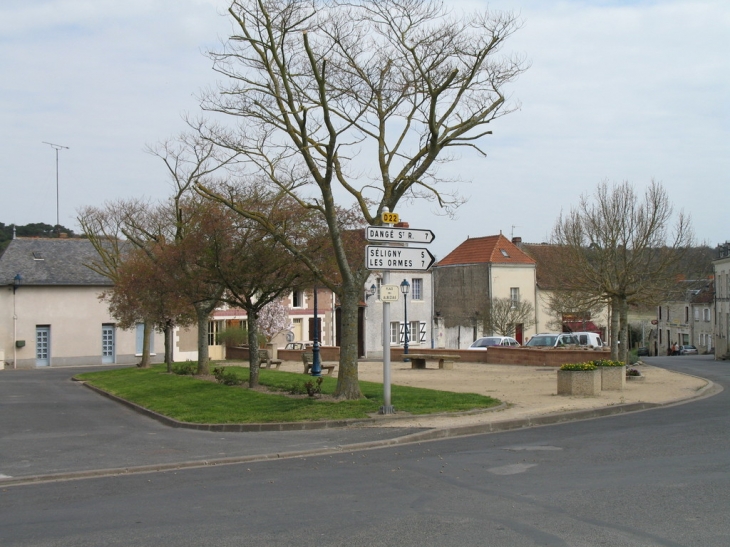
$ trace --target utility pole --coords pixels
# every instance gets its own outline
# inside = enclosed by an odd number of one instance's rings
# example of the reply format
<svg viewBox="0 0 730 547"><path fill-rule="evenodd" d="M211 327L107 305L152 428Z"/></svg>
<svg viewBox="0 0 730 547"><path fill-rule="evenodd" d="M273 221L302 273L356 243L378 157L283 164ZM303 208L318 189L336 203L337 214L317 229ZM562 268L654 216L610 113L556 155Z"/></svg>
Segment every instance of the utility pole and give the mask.
<svg viewBox="0 0 730 547"><path fill-rule="evenodd" d="M56 163L56 176L57 210L57 218L56 229L60 238L60 207L59 178L59 150L64 149L69 149L69 147L65 146L44 141L41 143L47 144L52 147L55 151Z"/></svg>

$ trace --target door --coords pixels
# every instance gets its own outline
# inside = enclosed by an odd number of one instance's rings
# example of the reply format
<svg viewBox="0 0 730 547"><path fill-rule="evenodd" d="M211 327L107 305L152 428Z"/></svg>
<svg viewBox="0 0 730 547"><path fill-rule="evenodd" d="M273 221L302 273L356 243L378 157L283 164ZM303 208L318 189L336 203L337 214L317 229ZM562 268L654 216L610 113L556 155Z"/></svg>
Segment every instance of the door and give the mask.
<svg viewBox="0 0 730 547"><path fill-rule="evenodd" d="M111 364L115 362L115 332L113 324L104 324L102 327L102 364Z"/></svg>
<svg viewBox="0 0 730 547"><path fill-rule="evenodd" d="M50 366L50 326L36 326L36 366Z"/></svg>
<svg viewBox="0 0 730 547"><path fill-rule="evenodd" d="M520 345L523 345L524 333L524 325L521 323L515 325L515 339L518 341Z"/></svg>

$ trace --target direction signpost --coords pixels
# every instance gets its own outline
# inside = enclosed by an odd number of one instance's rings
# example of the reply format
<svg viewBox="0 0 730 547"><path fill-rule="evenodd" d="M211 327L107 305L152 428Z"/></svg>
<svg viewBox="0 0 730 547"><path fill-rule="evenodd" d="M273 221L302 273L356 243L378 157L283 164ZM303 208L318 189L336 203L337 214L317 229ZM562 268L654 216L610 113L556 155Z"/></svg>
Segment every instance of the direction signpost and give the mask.
<svg viewBox="0 0 730 547"><path fill-rule="evenodd" d="M425 248L397 246L384 246L368 245L366 248L366 268L370 270L397 270L424 271L430 269L436 258Z"/></svg>
<svg viewBox="0 0 730 547"><path fill-rule="evenodd" d="M399 215L386 210L380 217L385 226L367 226L366 231L366 241L373 243L392 243L397 245L367 245L365 258L367 270L383 270L380 298L383 304L383 405L380 409L380 414L391 414L396 412L391 404L389 326L390 328L390 303L398 299L398 285L390 285L390 270L415 271L428 271L436 259L425 247L409 247L408 244L429 244L436 238L431 230L403 228L391 225L399 222Z"/></svg>
<svg viewBox="0 0 730 547"><path fill-rule="evenodd" d="M431 230L413 229L400 228L387 226L368 226L366 229L366 240L370 242L389 242L410 243L429 244L436 238Z"/></svg>

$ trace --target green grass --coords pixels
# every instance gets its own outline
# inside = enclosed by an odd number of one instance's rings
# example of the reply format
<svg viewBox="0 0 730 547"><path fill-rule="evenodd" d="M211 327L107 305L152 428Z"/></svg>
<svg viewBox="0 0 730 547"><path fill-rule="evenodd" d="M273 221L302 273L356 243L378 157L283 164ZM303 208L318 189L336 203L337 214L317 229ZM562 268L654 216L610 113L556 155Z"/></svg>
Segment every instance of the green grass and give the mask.
<svg viewBox="0 0 730 547"><path fill-rule="evenodd" d="M312 398L293 398L283 395L258 392L244 388L227 386L193 377L167 373L164 364L147 369L127 368L80 374L76 378L115 395L176 420L195 423L266 423L366 418L369 414L376 413L383 403L383 384L361 381L360 386L365 398L354 401L329 401ZM497 399L470 393L458 393L391 385L391 401L397 411L418 414L462 411L492 407L501 403ZM260 385L288 393L294 384L301 385L312 377L303 374L261 369L260 374ZM336 386L336 378L323 377L322 394L332 394ZM243 379L247 379L249 370L244 367L226 367L226 370L234 370Z"/></svg>

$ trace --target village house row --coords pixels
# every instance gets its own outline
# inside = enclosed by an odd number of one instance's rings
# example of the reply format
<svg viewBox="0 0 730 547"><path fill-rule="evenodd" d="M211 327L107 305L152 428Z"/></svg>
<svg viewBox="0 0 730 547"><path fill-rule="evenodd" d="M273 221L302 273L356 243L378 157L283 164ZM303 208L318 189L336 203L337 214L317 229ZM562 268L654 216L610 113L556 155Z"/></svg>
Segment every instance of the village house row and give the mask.
<svg viewBox="0 0 730 547"><path fill-rule="evenodd" d="M112 282L85 266L97 257L88 239L64 238L15 238L0 258L0 350L0 363L20 368L138 362L142 352L142 325L126 330L117 327L100 295ZM390 284L408 283L408 294L392 304L386 344L402 347L407 331L410 348L466 348L478 337L493 334L485 329L484 313L492 298L530 302L535 312L529 323L514 325L513 336L522 344L538 332L595 331L605 339L610 319L606 308L590 315L556 317L549 309L550 295L556 290L545 260L555 247L547 244L529 244L500 235L468 238L427 272L391 271ZM633 344L648 346L651 355L666 355L672 343L696 345L700 353L714 353L718 359L727 355L730 332L730 252L728 243L718 246L712 279L682 280L683 296L642 313L634 313L630 319L634 332L640 333L640 340ZM362 358L380 359L383 351L382 303L380 299L381 273L373 271L364 286L359 315L358 353ZM313 289L290 293L282 303L288 308L292 327L273 338L274 347L283 347L290 341L312 342L315 330ZM317 325L322 346L339 346L339 310L335 296L321 287L318 291ZM220 308L211 315L209 336L210 356L213 360L225 358L225 350L217 335L225 329L245 325L246 315L241 309ZM197 360L195 329L176 330L173 359L180 361ZM150 344L154 362L163 360L163 334L155 333Z"/></svg>

